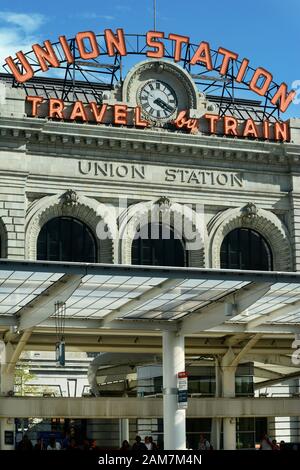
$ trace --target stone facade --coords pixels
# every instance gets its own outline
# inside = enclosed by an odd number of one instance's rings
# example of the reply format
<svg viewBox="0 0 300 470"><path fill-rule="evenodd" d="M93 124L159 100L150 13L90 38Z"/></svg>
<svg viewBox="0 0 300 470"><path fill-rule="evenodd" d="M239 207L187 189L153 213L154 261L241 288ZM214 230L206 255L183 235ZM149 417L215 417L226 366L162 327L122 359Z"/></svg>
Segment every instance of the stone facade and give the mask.
<svg viewBox="0 0 300 470"><path fill-rule="evenodd" d="M183 217L191 221L200 208L203 225L194 229L201 239L201 247L196 250L188 250L186 259L189 266L220 268L220 250L223 239L233 229L239 227L253 228L267 240L272 251L275 271L299 270L300 264L300 119L290 119L291 142L287 143L264 142L257 140L187 134L180 131L169 131L159 126L141 129L107 125L93 125L27 117L24 90L10 87L9 83L0 83L0 222L1 256L13 259L36 259L36 242L41 227L51 218L63 215L74 216L86 224L94 234L98 245L98 262L131 264L131 247L139 215L148 210L162 198L168 201L165 211L169 216L170 225L174 224L174 219L184 205L190 207ZM134 66L124 83L123 91L119 89L109 98L113 103L119 96L126 100L129 83L137 88L133 78L139 69ZM250 202L255 208L255 217L245 217L245 209ZM64 195L72 190L74 195L74 203L64 204ZM100 225L110 236L105 239L99 240L97 229ZM205 98L193 91L198 109ZM119 198L127 198L127 207L120 206Z"/></svg>
<svg viewBox="0 0 300 470"><path fill-rule="evenodd" d="M31 118L26 115L24 92L0 83L0 222L1 258L36 260L38 236L43 225L53 218L61 216L72 216L85 223L97 240L98 262L130 264L132 243L139 224L137 216L149 213L156 204L164 203L164 212L172 225L184 205L188 207L184 214L201 242L197 249L187 251L185 258L190 267L220 268L220 249L225 236L236 227L247 227L256 230L267 240L273 255L273 268L277 271L300 271L300 120L290 120L291 143L264 142L257 140L187 134L179 131L171 132L160 127L138 129L105 125L93 125L50 120L43 118ZM99 226L109 235L106 239L99 239ZM201 215L199 225L193 222L200 209ZM127 200L127 206L120 202L120 198ZM183 231L184 238L188 239L189 234ZM156 419L150 426L158 424Z"/></svg>
<svg viewBox="0 0 300 470"><path fill-rule="evenodd" d="M99 256L97 261L107 263L130 263L134 224L133 214L138 213L140 203L150 206L162 197L169 199L170 221L180 205L188 204L192 213L198 205L202 206L205 224L202 228L202 247L196 251L189 251L186 257L190 266L220 268L220 248L225 235L236 227L251 227L265 237L273 253L275 270L284 271L300 270L300 184L299 167L300 155L299 120L291 120L291 143L262 142L257 140L231 138L171 132L162 128L138 129L55 121L26 117L24 93L1 83L0 126L0 222L1 256L13 259L36 259L36 239L44 223L56 216L71 215L86 223L96 236L99 221L111 236L106 241L97 239ZM76 204L63 204L63 196L69 189L76 193ZM253 219L243 216L248 203L255 204L256 214ZM120 197L127 197L129 209L118 206ZM132 237L122 238L127 229Z"/></svg>

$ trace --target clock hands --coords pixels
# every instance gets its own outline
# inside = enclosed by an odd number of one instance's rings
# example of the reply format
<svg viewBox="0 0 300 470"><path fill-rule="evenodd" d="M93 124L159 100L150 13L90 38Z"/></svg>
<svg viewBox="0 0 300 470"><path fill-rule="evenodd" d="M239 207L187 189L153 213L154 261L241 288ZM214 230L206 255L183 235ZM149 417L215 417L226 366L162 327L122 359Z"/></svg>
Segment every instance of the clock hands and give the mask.
<svg viewBox="0 0 300 470"><path fill-rule="evenodd" d="M151 116L152 119L163 120L168 120L175 111L177 107L177 102L175 93L171 87L165 83L157 80L153 80L145 84L141 89L140 96L141 104L145 112L146 113Z"/></svg>
<svg viewBox="0 0 300 470"><path fill-rule="evenodd" d="M167 111L172 112L173 110L173 109L170 105L160 98L158 98L154 100L154 103L158 105L163 109Z"/></svg>

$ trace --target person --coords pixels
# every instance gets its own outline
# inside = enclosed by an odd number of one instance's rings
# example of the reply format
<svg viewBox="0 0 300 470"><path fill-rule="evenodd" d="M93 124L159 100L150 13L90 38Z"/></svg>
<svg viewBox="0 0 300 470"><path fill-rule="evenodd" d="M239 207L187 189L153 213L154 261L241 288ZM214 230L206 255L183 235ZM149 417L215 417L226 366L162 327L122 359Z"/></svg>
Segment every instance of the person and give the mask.
<svg viewBox="0 0 300 470"><path fill-rule="evenodd" d="M283 440L281 440L279 446L279 448L281 451L286 450L285 441Z"/></svg>
<svg viewBox="0 0 300 470"><path fill-rule="evenodd" d="M71 437L71 433L68 431L67 431L64 438L62 442L62 446L63 450L66 450L70 445Z"/></svg>
<svg viewBox="0 0 300 470"><path fill-rule="evenodd" d="M83 440L82 445L81 447L83 451L88 451L90 449L90 445L89 440L85 437Z"/></svg>
<svg viewBox="0 0 300 470"><path fill-rule="evenodd" d="M152 446L149 440L149 438L147 435L144 440L145 445L147 449L148 450L152 450Z"/></svg>
<svg viewBox="0 0 300 470"><path fill-rule="evenodd" d="M120 449L121 452L126 452L130 451L131 447L130 449L130 445L128 441L126 440L125 439L122 443L122 445Z"/></svg>
<svg viewBox="0 0 300 470"><path fill-rule="evenodd" d="M80 449L75 439L73 438L71 438L70 443L67 449L65 450L72 451L76 451L80 450Z"/></svg>
<svg viewBox="0 0 300 470"><path fill-rule="evenodd" d="M92 451L99 451L99 447L97 446L97 442L94 438L92 441L91 439L89 450Z"/></svg>
<svg viewBox="0 0 300 470"><path fill-rule="evenodd" d="M269 438L267 434L268 433L264 433L261 440L260 446L260 450L272 450L272 443Z"/></svg>
<svg viewBox="0 0 300 470"><path fill-rule="evenodd" d="M153 451L157 450L157 446L153 441L153 440L152 436L146 436L145 439L145 445L149 451Z"/></svg>
<svg viewBox="0 0 300 470"><path fill-rule="evenodd" d="M276 439L273 439L272 442L272 450L280 450L279 445L277 443Z"/></svg>
<svg viewBox="0 0 300 470"><path fill-rule="evenodd" d="M40 436L37 440L36 445L35 443L34 450L36 451L40 451L45 450L45 446L44 443L43 438L40 438Z"/></svg>
<svg viewBox="0 0 300 470"><path fill-rule="evenodd" d="M58 441L57 443L55 436L51 436L49 440L49 443L47 447L47 450L52 450L50 451L57 450L61 450L61 445Z"/></svg>
<svg viewBox="0 0 300 470"><path fill-rule="evenodd" d="M211 445L209 441L207 440L203 434L200 434L199 439L198 451L199 450L209 450L211 449Z"/></svg>
<svg viewBox="0 0 300 470"><path fill-rule="evenodd" d="M147 451L147 447L146 446L142 441L140 436L138 435L137 434L135 441L135 442L132 447L132 451L137 453L141 453Z"/></svg>
<svg viewBox="0 0 300 470"><path fill-rule="evenodd" d="M158 450L158 446L157 445L153 440L152 436L149 436L149 442L151 449L149 450L156 451Z"/></svg>
<svg viewBox="0 0 300 470"><path fill-rule="evenodd" d="M25 434L22 439L19 443L17 449L17 450L22 451L26 451L33 450L33 446L30 439L29 438L27 434Z"/></svg>

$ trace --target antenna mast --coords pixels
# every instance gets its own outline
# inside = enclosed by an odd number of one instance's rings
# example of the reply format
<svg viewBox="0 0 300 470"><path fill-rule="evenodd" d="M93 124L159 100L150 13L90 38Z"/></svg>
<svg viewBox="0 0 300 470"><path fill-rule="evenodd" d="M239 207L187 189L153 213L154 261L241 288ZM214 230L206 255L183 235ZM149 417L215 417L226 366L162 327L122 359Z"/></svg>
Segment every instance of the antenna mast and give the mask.
<svg viewBox="0 0 300 470"><path fill-rule="evenodd" d="M156 21L157 23L156 18L156 11L157 13L156 6L156 0L153 0L153 5L154 21L154 31L156 31Z"/></svg>

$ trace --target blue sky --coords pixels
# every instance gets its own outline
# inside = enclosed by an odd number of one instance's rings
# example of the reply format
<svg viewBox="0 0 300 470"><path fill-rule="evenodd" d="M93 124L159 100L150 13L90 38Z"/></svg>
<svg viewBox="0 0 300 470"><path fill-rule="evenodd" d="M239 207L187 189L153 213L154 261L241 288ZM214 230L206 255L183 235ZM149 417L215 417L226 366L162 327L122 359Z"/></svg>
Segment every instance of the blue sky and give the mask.
<svg viewBox="0 0 300 470"><path fill-rule="evenodd" d="M200 0L157 0L157 29L167 33L171 32L190 36L192 42L209 41L213 50L221 46L235 51L242 57L249 57L252 67L261 66L271 71L277 83L284 81L291 87L293 82L300 79L300 56L299 52L300 36L299 20L300 16L300 0L253 0L249 3L238 0L225 1L221 0L206 1ZM22 1L0 0L0 60L2 65L4 57L21 49L28 50L33 42L41 42L46 39L56 41L60 33L72 38L78 31L91 30L99 34L106 28L123 27L127 33L144 33L153 27L153 0L116 0L104 1L88 0L80 2L67 0L51 0L47 1L33 0ZM300 117L300 104L291 106L289 114Z"/></svg>

